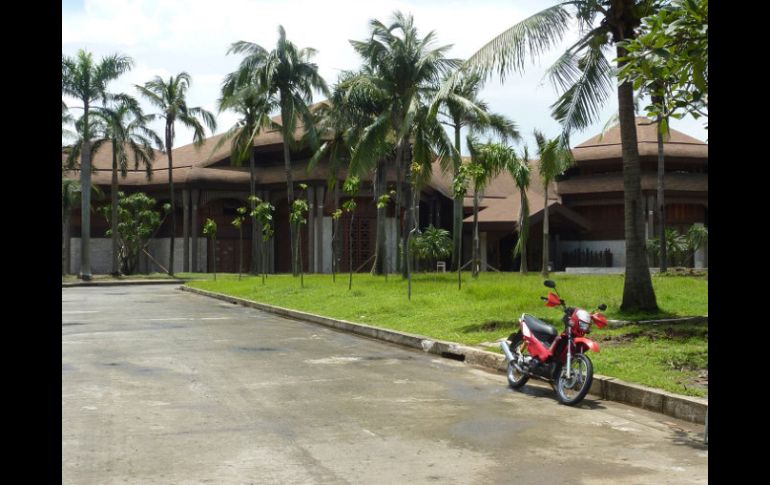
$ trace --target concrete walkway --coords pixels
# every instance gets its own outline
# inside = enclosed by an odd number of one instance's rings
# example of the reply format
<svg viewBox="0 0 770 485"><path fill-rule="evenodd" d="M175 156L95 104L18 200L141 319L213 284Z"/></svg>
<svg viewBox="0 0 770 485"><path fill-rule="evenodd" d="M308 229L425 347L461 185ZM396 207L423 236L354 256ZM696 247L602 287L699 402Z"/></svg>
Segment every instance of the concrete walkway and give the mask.
<svg viewBox="0 0 770 485"><path fill-rule="evenodd" d="M703 427L624 405L589 397L576 409L557 404L550 388L526 385L524 393L511 391L502 376L452 361L180 291L170 286L132 286L120 288L62 288L62 483L71 483L463 483L707 483L708 448L701 443Z"/></svg>

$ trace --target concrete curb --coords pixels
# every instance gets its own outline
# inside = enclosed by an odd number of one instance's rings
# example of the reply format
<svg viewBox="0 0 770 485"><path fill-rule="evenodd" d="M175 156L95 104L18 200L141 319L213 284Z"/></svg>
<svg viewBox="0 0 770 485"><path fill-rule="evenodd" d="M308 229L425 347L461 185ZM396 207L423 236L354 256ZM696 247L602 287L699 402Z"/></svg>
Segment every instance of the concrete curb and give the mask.
<svg viewBox="0 0 770 485"><path fill-rule="evenodd" d="M232 303L254 308L286 317L318 324L359 335L419 350L502 373L506 372L506 363L503 355L455 343L438 340L423 336L326 317L256 302L215 292L182 286L181 290L226 301ZM596 375L589 393L603 399L621 402L691 422L704 424L708 407L708 399L685 396L626 382L615 378Z"/></svg>
<svg viewBox="0 0 770 485"><path fill-rule="evenodd" d="M69 287L77 287L84 286L88 287L99 286L112 286L135 285L175 284L184 284L185 280L173 279L164 280L119 280L97 281L93 280L89 281L69 282L62 282L62 288Z"/></svg>

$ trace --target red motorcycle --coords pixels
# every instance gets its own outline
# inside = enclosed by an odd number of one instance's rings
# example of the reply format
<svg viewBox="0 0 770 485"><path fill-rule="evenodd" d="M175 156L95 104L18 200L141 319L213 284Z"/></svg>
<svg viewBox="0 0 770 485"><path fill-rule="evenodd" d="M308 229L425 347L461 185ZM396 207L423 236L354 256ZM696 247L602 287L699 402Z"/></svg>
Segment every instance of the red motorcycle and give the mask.
<svg viewBox="0 0 770 485"><path fill-rule="evenodd" d="M593 376L593 364L585 353L588 349L599 353L599 347L597 343L585 337L591 331L592 323L601 328L607 325L607 317L598 311L592 313L579 308L567 307L564 300L554 292L549 292L548 297L542 297L548 307L562 306L564 313L563 320L565 328L561 334L551 325L528 314L523 314L520 320L521 331L511 334L508 339L501 342L501 346L508 362L507 376L510 387L517 389L525 385L530 377L545 380L552 384L560 402L567 405L575 405L583 399L591 387ZM545 280L544 285L555 290L557 284L550 280ZM598 306L598 310L605 311L607 307L603 304Z"/></svg>

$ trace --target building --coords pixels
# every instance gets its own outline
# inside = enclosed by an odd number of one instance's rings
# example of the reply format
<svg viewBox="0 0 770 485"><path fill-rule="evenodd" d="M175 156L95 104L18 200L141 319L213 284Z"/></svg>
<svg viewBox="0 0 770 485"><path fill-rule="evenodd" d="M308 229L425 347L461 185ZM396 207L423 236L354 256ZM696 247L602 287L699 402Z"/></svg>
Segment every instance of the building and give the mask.
<svg viewBox="0 0 770 485"><path fill-rule="evenodd" d="M554 270L571 266L624 266L622 165L618 126L603 135L593 137L572 149L577 163L549 188L550 259ZM234 167L230 159L229 142L214 150L222 134L208 138L200 148L189 145L173 149L172 177L174 181L177 227L175 238L175 271L212 271L214 256L218 272L237 272L239 231L231 224L239 207L247 205L250 179L248 166ZM708 145L672 129L670 139L665 142L667 226L683 229L692 224L708 224ZM328 180L337 178L340 186L346 175L344 169L334 177L324 161L309 170L310 149L291 150L294 184L307 184L307 193L294 192L308 201L307 223L301 228L303 269L308 272L331 272L333 213L347 197L328 189ZM519 261L511 255L517 237L520 197L509 174L502 174L491 182L481 197L479 221L483 269L518 270ZM285 273L291 270L288 212L282 140L279 131L267 131L255 139L256 193L263 200L269 200L276 207L274 236L268 244L268 272ZM342 240L339 270L348 271L349 243L352 236L353 269L369 270L375 249L376 229L376 205L370 179L363 179L352 230L346 213L338 226ZM451 176L441 173L436 161L431 181L420 192L419 226L431 224L452 231ZM637 118L644 201L649 234L653 234L657 223L655 207L657 156L655 125L645 118ZM159 205L169 201L167 156L157 151L150 181L142 167L119 179L120 189L127 193L142 191L155 198ZM543 189L534 160L532 181L529 192L531 223L528 260L530 270L539 270L542 258ZM107 221L96 213L91 219L92 273L108 273L111 269L111 243L105 236ZM149 246L149 254L139 266L143 271L163 271L159 265L167 265L171 226L169 217ZM111 147L107 143L94 155L92 182L109 195L111 179ZM395 272L396 232L398 222L403 223L404 206L398 219L393 201L386 210L387 266ZM70 272L78 272L80 253L80 209L74 209L70 233ZM463 261L470 260L473 194L471 189L464 199ZM206 219L213 218L218 224L217 248L210 248L201 230ZM251 257L251 220L244 224L244 268L249 268ZM391 166L386 179L390 188L395 186L396 175ZM69 171L65 176L78 179L78 171ZM702 256L699 263L708 265Z"/></svg>

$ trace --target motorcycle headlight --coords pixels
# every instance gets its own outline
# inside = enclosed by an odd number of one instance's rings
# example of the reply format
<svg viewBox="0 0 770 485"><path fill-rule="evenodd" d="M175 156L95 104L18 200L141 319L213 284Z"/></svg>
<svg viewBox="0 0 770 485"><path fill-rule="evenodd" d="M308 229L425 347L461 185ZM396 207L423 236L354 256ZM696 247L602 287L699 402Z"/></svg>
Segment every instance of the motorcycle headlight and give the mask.
<svg viewBox="0 0 770 485"><path fill-rule="evenodd" d="M584 332L588 333L590 330L591 317L589 313L585 310L579 309L577 312L577 317L580 329Z"/></svg>

